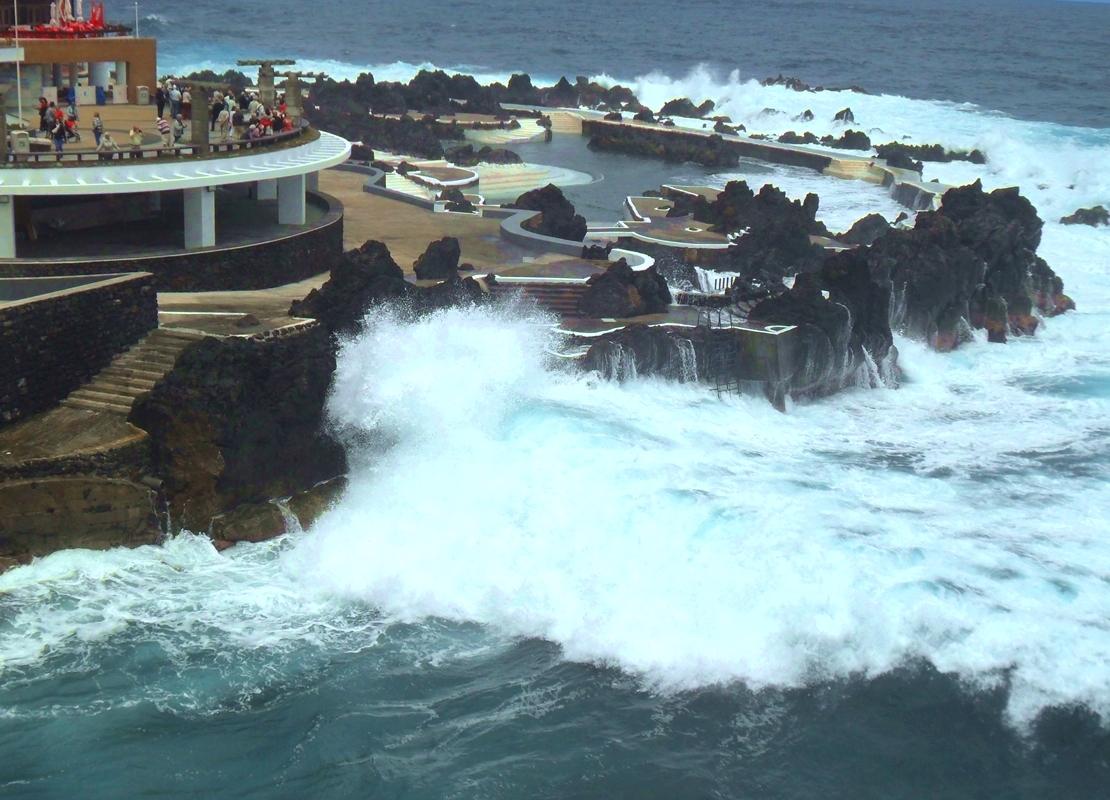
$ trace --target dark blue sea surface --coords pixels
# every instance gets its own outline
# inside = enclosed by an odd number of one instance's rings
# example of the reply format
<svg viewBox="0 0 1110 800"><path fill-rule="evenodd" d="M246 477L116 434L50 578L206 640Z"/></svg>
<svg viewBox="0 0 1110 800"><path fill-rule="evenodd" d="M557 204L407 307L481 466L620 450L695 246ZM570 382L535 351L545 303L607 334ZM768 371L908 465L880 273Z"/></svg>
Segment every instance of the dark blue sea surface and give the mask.
<svg viewBox="0 0 1110 800"><path fill-rule="evenodd" d="M159 37L161 64L174 70L207 62L229 66L237 57L293 56L351 76L362 69L399 64L432 64L480 73L505 74L523 71L552 81L559 76L606 74L625 81L655 71L676 78L703 64L721 79L736 69L744 79L784 74L821 86L859 86L871 92L976 104L1014 116L1091 127L1110 127L1110 88L1106 69L1110 56L1110 4L1025 0L740 0L638 0L523 2L462 0L397 3L390 0L332 0L229 3L201 0L185 5L167 0L141 2L141 32ZM109 2L110 16L130 17L130 8Z"/></svg>

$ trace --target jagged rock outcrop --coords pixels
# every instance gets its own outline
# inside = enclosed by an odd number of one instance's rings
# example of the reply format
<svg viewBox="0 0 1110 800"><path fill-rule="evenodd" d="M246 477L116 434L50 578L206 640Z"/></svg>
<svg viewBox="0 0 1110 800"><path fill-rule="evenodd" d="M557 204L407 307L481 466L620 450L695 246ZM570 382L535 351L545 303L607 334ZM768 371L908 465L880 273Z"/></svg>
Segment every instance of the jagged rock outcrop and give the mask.
<svg viewBox="0 0 1110 800"><path fill-rule="evenodd" d="M564 76L554 86L541 90L542 104L548 106L574 108L578 106L578 93L575 88Z"/></svg>
<svg viewBox="0 0 1110 800"><path fill-rule="evenodd" d="M872 147L869 137L864 132L853 130L847 130L838 138L828 135L821 137L820 143L825 146L839 149L868 150Z"/></svg>
<svg viewBox="0 0 1110 800"><path fill-rule="evenodd" d="M699 195L677 195L667 217L679 217L692 214L695 220L711 224L713 230L724 233L731 233L749 229L755 230L777 219L790 218L798 222L809 233L817 235L828 235L827 228L815 218L819 207L819 197L811 192L803 201L792 200L783 192L771 184L765 184L755 193L744 180L729 181L712 202Z"/></svg>
<svg viewBox="0 0 1110 800"><path fill-rule="evenodd" d="M579 303L579 310L584 316L596 318L627 318L666 311L672 301L667 283L654 267L643 270L634 270L622 259L613 264L605 271L591 277L587 282L587 288Z"/></svg>
<svg viewBox="0 0 1110 800"><path fill-rule="evenodd" d="M533 86L530 76L526 74L512 74L503 95L504 102L523 105L539 105L541 101L540 92Z"/></svg>
<svg viewBox="0 0 1110 800"><path fill-rule="evenodd" d="M740 233L727 250L718 266L723 270L740 272L745 282L765 284L769 277L782 277L817 269L824 254L822 248L810 240L811 235L828 236L828 230L816 218L820 198L811 193L801 202L789 198L780 190L767 183L755 194L744 181L730 181L712 202L700 196L680 195L668 215L675 218L691 214L696 220L710 224L712 230L728 234Z"/></svg>
<svg viewBox="0 0 1110 800"><path fill-rule="evenodd" d="M834 116L834 121L844 122L845 124L855 123L855 117L850 107L847 107L837 112Z"/></svg>
<svg viewBox="0 0 1110 800"><path fill-rule="evenodd" d="M740 132L746 131L746 127L742 124L736 125L732 125L722 120L716 120L714 127L714 132L719 134L732 135L736 135Z"/></svg>
<svg viewBox="0 0 1110 800"><path fill-rule="evenodd" d="M834 235L836 239L846 244L857 245L869 245L891 230L891 225L881 214L872 213L858 219L846 232Z"/></svg>
<svg viewBox="0 0 1110 800"><path fill-rule="evenodd" d="M525 227L541 234L574 241L580 241L585 237L587 226L584 217L576 213L573 205L554 184L548 184L547 186L527 192L519 196L510 206L514 208L539 211L539 215L526 222Z"/></svg>
<svg viewBox="0 0 1110 800"><path fill-rule="evenodd" d="M892 292L891 322L895 328L942 351L952 350L969 337L972 328L986 328L992 341L1005 341L1008 335L1032 334L1039 323L1035 311L1051 316L1075 307L1071 299L1064 294L1062 281L1036 253L1043 224L1032 205L1014 189L1000 189L986 194L979 182L947 191L939 211L918 213L914 229L893 229L866 246L855 249L851 258L865 261L873 278Z"/></svg>
<svg viewBox="0 0 1110 800"><path fill-rule="evenodd" d="M623 120L623 116L621 112L617 111L613 111L605 114L603 118L604 120L609 121L621 122Z"/></svg>
<svg viewBox="0 0 1110 800"><path fill-rule="evenodd" d="M677 116L691 118L702 118L711 113L715 108L715 102L706 99L700 106L695 106L693 102L687 98L676 98L665 103L658 112L658 116Z"/></svg>
<svg viewBox="0 0 1110 800"><path fill-rule="evenodd" d="M642 108L634 114L633 120L637 121L649 123L655 122L655 115L649 108Z"/></svg>
<svg viewBox="0 0 1110 800"><path fill-rule="evenodd" d="M1101 205L1097 205L1089 208L1081 208L1076 210L1073 214L1065 216L1060 219L1060 224L1071 225L1081 224L1094 227L1108 225L1110 225L1110 211Z"/></svg>
<svg viewBox="0 0 1110 800"><path fill-rule="evenodd" d="M174 526L204 533L213 517L245 503L255 503L290 494L343 473L347 467L343 448L323 431L324 405L336 361L329 331L321 326L290 336L267 339L205 338L184 349L172 370L135 403L128 421L149 433L153 468L163 482Z"/></svg>
<svg viewBox="0 0 1110 800"><path fill-rule="evenodd" d="M1033 313L1034 307L1049 317L1074 308L1074 302L1063 293L1063 282L1036 252L1040 243L1043 224L1031 202L1022 196L1016 187L983 192L980 181L950 190L945 193L939 214L955 222L961 243L979 256L986 265L984 301L995 294L1006 302L1011 332L1017 334L1032 334L1039 323ZM972 326L979 327L978 315L985 314L985 306L972 307Z"/></svg>
<svg viewBox="0 0 1110 800"><path fill-rule="evenodd" d="M793 131L787 131L779 136L777 140L781 143L806 145L811 144L817 144L821 142L816 135L807 131L800 135Z"/></svg>
<svg viewBox="0 0 1110 800"><path fill-rule="evenodd" d="M906 162L938 162L945 163L958 160L966 161L977 164L986 164L986 156L979 150L949 150L938 144L909 144L892 142L884 144L875 145L876 154L893 166L901 166ZM922 171L918 167L916 171Z"/></svg>
<svg viewBox="0 0 1110 800"><path fill-rule="evenodd" d="M357 329L369 308L378 303L407 297L415 287L405 281L403 270L393 259L387 247L379 241L368 241L358 249L349 251L331 271L330 278L321 288L312 290L305 298L292 304L289 315L317 319L330 331L338 333L350 333Z"/></svg>
<svg viewBox="0 0 1110 800"><path fill-rule="evenodd" d="M458 240L453 237L445 237L429 244L424 253L419 256L414 264L413 270L417 278L422 280L443 279L457 278L461 251Z"/></svg>
<svg viewBox="0 0 1110 800"><path fill-rule="evenodd" d="M806 109L798 115L794 117L794 121L807 122L812 121L815 117L814 113L810 109Z"/></svg>
<svg viewBox="0 0 1110 800"><path fill-rule="evenodd" d="M359 248L345 253L343 258L331 271L329 280L321 287L313 290L303 299L291 304L290 315L317 319L329 331L340 334L350 334L357 331L366 315L375 305L399 301L402 309L414 315L446 306L484 302L489 298L472 277L461 278L456 274L431 287L418 287L406 281L402 270L393 259L387 247L379 241L368 241Z"/></svg>

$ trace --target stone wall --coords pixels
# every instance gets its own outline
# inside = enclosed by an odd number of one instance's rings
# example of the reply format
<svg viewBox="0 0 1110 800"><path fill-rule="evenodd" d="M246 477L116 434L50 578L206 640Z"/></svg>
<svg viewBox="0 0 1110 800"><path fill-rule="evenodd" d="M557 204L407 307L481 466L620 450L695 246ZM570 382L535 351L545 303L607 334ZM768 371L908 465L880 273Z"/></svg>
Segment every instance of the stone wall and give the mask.
<svg viewBox="0 0 1110 800"><path fill-rule="evenodd" d="M3 524L0 528L0 572L6 561L21 562L65 548L85 548L98 549L154 543L161 538L161 525L156 511L157 497L150 488L127 480L82 476L66 476L0 483L0 508L4 509Z"/></svg>
<svg viewBox="0 0 1110 800"><path fill-rule="evenodd" d="M67 261L49 262L22 260L0 263L0 277L88 274L96 274L113 271L148 272L154 275L158 291L203 291L264 289L302 280L327 271L343 253L343 210L338 201L321 194L312 194L310 200L328 204L328 213L314 228L278 239L246 245L104 261Z"/></svg>
<svg viewBox="0 0 1110 800"><path fill-rule="evenodd" d="M54 405L109 364L113 357L133 344L158 324L155 278L146 272L132 275L112 275L90 286L72 288L0 306L0 425L20 419Z"/></svg>

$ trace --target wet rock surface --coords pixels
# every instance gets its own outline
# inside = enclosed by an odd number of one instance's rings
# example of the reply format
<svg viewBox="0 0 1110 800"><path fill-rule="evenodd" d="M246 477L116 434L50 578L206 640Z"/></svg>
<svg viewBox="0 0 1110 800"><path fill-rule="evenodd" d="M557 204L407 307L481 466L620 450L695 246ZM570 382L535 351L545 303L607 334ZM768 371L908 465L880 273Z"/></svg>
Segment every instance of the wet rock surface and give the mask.
<svg viewBox="0 0 1110 800"><path fill-rule="evenodd" d="M323 409L335 364L333 344L327 330L319 326L292 336L261 340L237 338L200 340L184 350L171 371L135 403L128 421L150 434L152 466L163 482L174 526L205 532L212 517L246 503L262 503L273 497L284 496L345 472L347 459L341 446L322 431Z"/></svg>
<svg viewBox="0 0 1110 800"><path fill-rule="evenodd" d="M1110 210L1101 205L1097 205L1087 208L1081 208L1076 210L1073 214L1065 216L1060 219L1060 224L1071 225L1081 224L1093 227L1110 225Z"/></svg>
<svg viewBox="0 0 1110 800"><path fill-rule="evenodd" d="M610 266L606 271L593 276L587 282L587 288L579 303L579 310L584 316L596 318L627 318L666 311L673 300L666 281L653 266L643 270L634 270L622 259Z"/></svg>

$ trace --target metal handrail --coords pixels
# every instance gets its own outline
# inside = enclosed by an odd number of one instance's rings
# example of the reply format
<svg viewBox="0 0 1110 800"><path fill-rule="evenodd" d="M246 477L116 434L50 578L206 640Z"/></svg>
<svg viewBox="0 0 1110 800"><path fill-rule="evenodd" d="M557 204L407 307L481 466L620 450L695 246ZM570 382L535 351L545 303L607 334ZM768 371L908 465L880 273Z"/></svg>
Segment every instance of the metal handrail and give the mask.
<svg viewBox="0 0 1110 800"><path fill-rule="evenodd" d="M48 151L27 153L8 153L6 160L0 167L55 166L59 163L99 163L107 161L121 161L150 158L167 159L199 156L200 144L183 144L167 147L159 145L139 147L121 146L121 150L104 152L90 151L75 151L59 153L52 150ZM209 155L271 147L303 135L310 129L306 125L291 131L285 131L254 139L237 140L232 142L213 142L209 144Z"/></svg>

